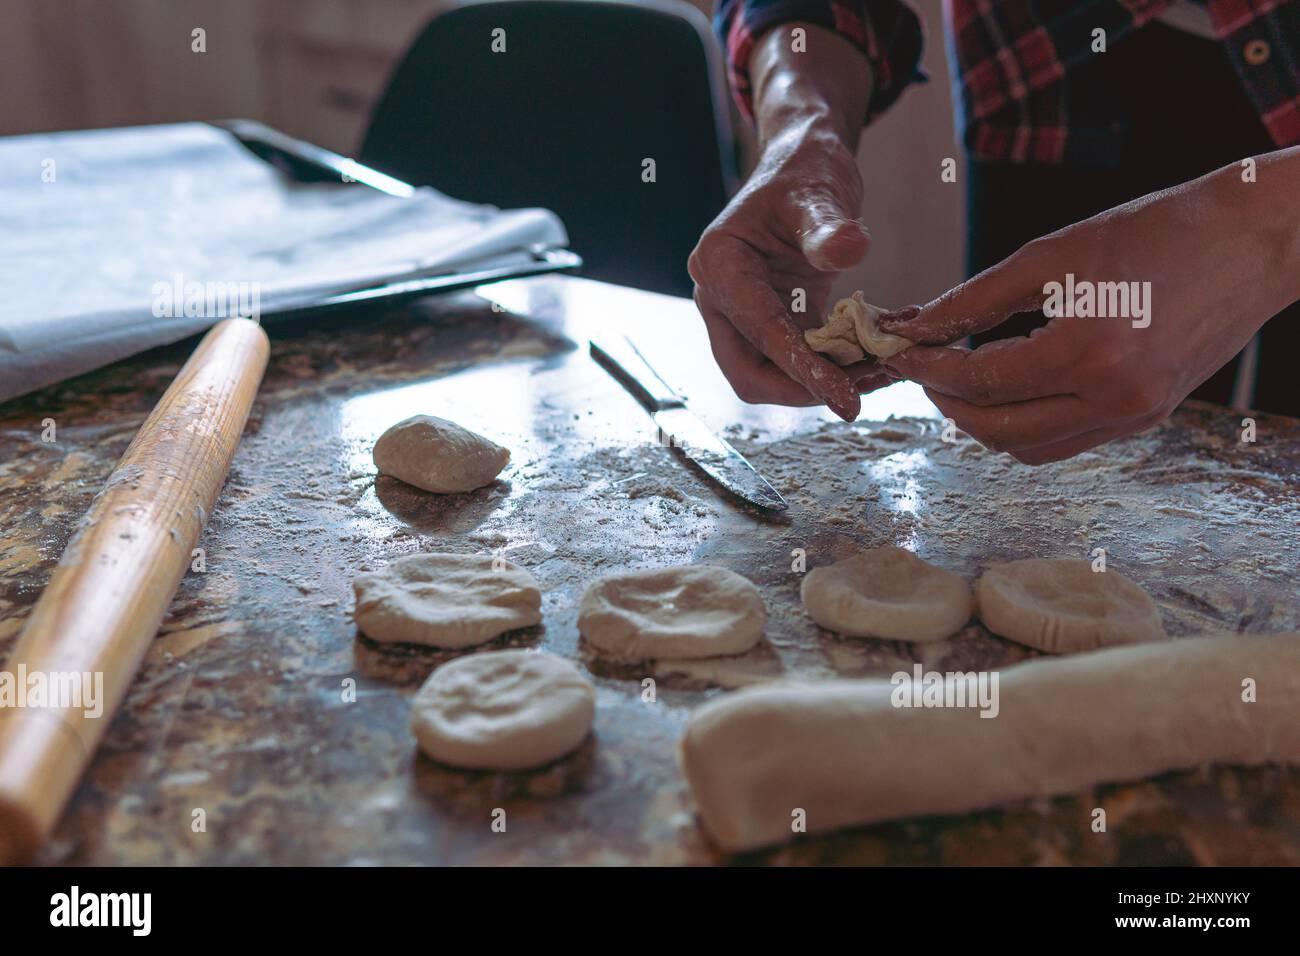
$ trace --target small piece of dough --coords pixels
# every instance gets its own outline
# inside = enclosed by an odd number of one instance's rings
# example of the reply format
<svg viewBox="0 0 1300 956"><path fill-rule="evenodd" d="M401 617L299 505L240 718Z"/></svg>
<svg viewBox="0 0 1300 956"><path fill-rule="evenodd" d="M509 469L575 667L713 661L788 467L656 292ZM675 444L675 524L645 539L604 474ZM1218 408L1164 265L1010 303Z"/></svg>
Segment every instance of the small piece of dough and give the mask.
<svg viewBox="0 0 1300 956"><path fill-rule="evenodd" d="M705 564L619 573L601 578L588 587L581 600L578 623L582 635L606 656L627 661L698 658L739 654L752 648L762 638L767 612L757 588L747 579L725 568Z"/></svg>
<svg viewBox="0 0 1300 956"><path fill-rule="evenodd" d="M837 365L846 365L865 359L865 353L855 331L852 311L848 306L852 306L852 300L845 299L836 305L821 327L806 330L804 334L806 343L815 351L825 354Z"/></svg>
<svg viewBox="0 0 1300 956"><path fill-rule="evenodd" d="M948 638L968 622L972 612L971 590L963 577L930 564L903 548L882 546L806 573L800 590L806 612L822 627L848 636L875 637L908 641L933 641Z"/></svg>
<svg viewBox="0 0 1300 956"><path fill-rule="evenodd" d="M539 584L532 574L508 561L488 555L468 555L448 553L422 553L394 560L378 571L359 574L353 583L356 600L355 621L369 638L383 643L411 643L453 649L481 644L505 632L539 624L541 599Z"/></svg>
<svg viewBox="0 0 1300 956"><path fill-rule="evenodd" d="M452 422L429 415L416 415L392 426L380 436L373 449L373 459L379 471L423 490L439 493L453 493L469 491L491 483L511 459L509 450Z"/></svg>
<svg viewBox="0 0 1300 956"><path fill-rule="evenodd" d="M880 331L878 321L885 310L865 302L860 290L851 297L837 302L823 326L805 331L805 340L811 348L829 356L837 365L847 365L865 358L868 353L882 358L891 356L915 344L909 339Z"/></svg>
<svg viewBox="0 0 1300 956"><path fill-rule="evenodd" d="M980 577L975 588L979 617L991 632L1013 641L1051 653L1073 653L1107 646L1164 640L1166 636L1158 611L1150 596L1131 580L1112 570L1094 572L1089 561L1069 559L1024 559L993 566Z"/></svg>
<svg viewBox="0 0 1300 956"><path fill-rule="evenodd" d="M575 749L591 731L595 706L595 688L571 663L548 653L523 650L504 650L471 655L450 661L435 670L413 698L411 727L423 752L432 759L450 765L472 769L517 770L541 766Z"/></svg>
<svg viewBox="0 0 1300 956"><path fill-rule="evenodd" d="M840 680L814 684L777 684L737 691L696 710L681 741L680 756L705 830L724 851L744 851L792 839L792 812L802 808L808 832L816 833L888 819L967 812L1022 799L1074 793L1101 783L1131 781L1207 763L1254 765L1275 762L1300 763L1300 634L1185 638L1166 643L1117 648L1071 657L1034 659L999 672L997 717L985 718L973 707L909 708L893 706L894 684L887 680ZM1254 679L1258 698L1243 701L1243 680Z"/></svg>

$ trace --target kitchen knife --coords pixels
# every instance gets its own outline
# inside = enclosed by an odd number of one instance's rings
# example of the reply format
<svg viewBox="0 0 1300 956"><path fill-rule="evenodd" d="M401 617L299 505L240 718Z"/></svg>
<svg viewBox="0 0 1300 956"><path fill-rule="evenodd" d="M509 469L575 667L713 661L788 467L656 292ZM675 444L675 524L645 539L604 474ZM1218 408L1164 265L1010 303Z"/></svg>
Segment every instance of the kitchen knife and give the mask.
<svg viewBox="0 0 1300 956"><path fill-rule="evenodd" d="M786 501L730 444L716 435L688 408L684 399L673 391L658 375L627 336L611 335L590 340L590 354L646 407L659 429L661 442L675 448L716 482L745 501L769 511L784 512L788 507Z"/></svg>

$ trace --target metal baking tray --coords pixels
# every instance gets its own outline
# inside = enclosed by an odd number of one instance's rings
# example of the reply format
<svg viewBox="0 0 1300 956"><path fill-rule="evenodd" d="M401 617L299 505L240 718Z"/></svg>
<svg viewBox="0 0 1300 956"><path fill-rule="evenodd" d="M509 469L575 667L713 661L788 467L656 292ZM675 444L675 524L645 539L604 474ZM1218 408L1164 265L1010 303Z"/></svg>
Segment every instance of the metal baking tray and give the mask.
<svg viewBox="0 0 1300 956"><path fill-rule="evenodd" d="M434 293L469 288L495 282L545 274L577 271L582 265L581 257L568 249L529 247L477 264L469 269L410 280L386 283L369 288L295 302L283 302L263 312L263 318L297 316L317 311L365 303L384 304ZM412 195L415 187L341 155L292 137L256 121L236 119L211 124L230 133L250 151L298 182L353 182L397 196Z"/></svg>

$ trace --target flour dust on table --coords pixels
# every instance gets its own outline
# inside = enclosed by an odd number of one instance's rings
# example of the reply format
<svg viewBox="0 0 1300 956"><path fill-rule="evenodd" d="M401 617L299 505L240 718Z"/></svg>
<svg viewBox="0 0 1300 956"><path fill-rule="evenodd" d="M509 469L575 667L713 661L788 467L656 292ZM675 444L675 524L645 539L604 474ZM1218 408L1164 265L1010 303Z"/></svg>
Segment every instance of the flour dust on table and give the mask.
<svg viewBox="0 0 1300 956"><path fill-rule="evenodd" d="M591 731L595 707L595 689L591 682L566 660L549 653L525 650L505 650L472 654L446 663L433 672L412 701L412 730L423 752L436 761L461 768L508 771L530 769L556 760L578 747Z"/></svg>
<svg viewBox="0 0 1300 956"><path fill-rule="evenodd" d="M423 553L396 559L377 571L360 574L352 581L356 598L355 623L368 638L385 643L413 643L448 649L462 648L484 643L506 632L540 623L541 596L539 582L526 570L498 556L443 553Z"/></svg>
<svg viewBox="0 0 1300 956"><path fill-rule="evenodd" d="M760 641L768 615L759 591L748 579L728 569L710 565L692 565L617 573L601 578L588 587L581 600L578 628L587 641L608 658L626 661L702 658L744 653Z"/></svg>
<svg viewBox="0 0 1300 956"><path fill-rule="evenodd" d="M811 618L824 628L844 635L910 641L938 641L953 635L969 621L972 611L971 590L964 578L924 561L906 549L890 546L871 549L825 567L814 568L805 576L801 588L802 603Z"/></svg>
<svg viewBox="0 0 1300 956"><path fill-rule="evenodd" d="M1149 595L1131 580L1114 570L1095 570L1090 562L1082 560L1029 558L992 566L978 579L975 590L980 619L991 632L1013 641L1051 653L1072 653L1115 645L1160 641L1166 637L1157 607Z"/></svg>
<svg viewBox="0 0 1300 956"><path fill-rule="evenodd" d="M379 472L426 491L438 493L467 492L491 483L510 461L509 450L482 436L447 420L428 415L415 415L391 426L377 440L373 450L373 460Z"/></svg>

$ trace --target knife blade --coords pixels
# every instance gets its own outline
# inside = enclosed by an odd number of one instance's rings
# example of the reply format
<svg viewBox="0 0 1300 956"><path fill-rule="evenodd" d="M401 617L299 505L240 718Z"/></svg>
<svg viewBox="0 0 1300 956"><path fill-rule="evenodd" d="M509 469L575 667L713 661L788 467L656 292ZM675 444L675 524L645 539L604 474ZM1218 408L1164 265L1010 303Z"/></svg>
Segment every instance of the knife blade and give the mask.
<svg viewBox="0 0 1300 956"><path fill-rule="evenodd" d="M762 509L779 512L787 511L788 503L729 443L715 434L689 408L684 399L663 381L628 337L622 334L590 339L591 356L626 387L650 413L658 428L661 442L674 448L722 487L746 501Z"/></svg>

